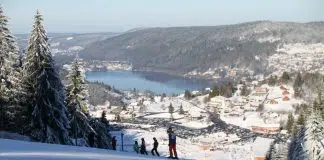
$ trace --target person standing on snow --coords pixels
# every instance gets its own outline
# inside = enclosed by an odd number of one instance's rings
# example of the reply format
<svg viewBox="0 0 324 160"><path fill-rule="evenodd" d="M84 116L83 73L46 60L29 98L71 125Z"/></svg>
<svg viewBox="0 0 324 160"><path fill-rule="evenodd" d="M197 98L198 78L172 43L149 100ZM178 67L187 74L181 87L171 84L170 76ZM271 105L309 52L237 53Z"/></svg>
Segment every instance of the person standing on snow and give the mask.
<svg viewBox="0 0 324 160"><path fill-rule="evenodd" d="M111 144L112 143L113 150L116 150L116 145L117 143L116 136L113 136L112 140Z"/></svg>
<svg viewBox="0 0 324 160"><path fill-rule="evenodd" d="M170 156L167 158L178 159L176 148L176 136L174 132L171 127L167 130L167 131L169 139L169 152ZM174 158L173 156L174 154Z"/></svg>
<svg viewBox="0 0 324 160"><path fill-rule="evenodd" d="M134 151L138 154L139 152L139 148L140 148L137 141L136 140L133 146Z"/></svg>
<svg viewBox="0 0 324 160"><path fill-rule="evenodd" d="M140 153L143 154L149 155L148 154L146 150L146 147L144 138L142 138L141 141L142 141L140 149Z"/></svg>
<svg viewBox="0 0 324 160"><path fill-rule="evenodd" d="M156 138L154 136L153 141L154 139L153 148L151 151L151 152L154 157L154 150L156 154L158 156L160 156L157 150L159 144Z"/></svg>

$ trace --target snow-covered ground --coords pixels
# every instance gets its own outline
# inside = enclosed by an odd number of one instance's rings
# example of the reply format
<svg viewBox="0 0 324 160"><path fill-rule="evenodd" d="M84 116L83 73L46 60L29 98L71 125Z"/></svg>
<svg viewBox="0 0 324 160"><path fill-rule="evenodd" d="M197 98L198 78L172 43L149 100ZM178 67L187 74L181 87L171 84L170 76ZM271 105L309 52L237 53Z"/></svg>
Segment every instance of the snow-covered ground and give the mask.
<svg viewBox="0 0 324 160"><path fill-rule="evenodd" d="M231 144L224 144L224 142L228 142L232 141L239 139L235 134L231 135L227 135L221 131L220 133L216 133L206 136L202 136L189 139L183 139L177 136L177 150L179 158L190 159L195 159L199 160L203 159L210 160L250 160L253 155L253 148L251 148L254 143L250 142L243 145ZM160 154L164 156L168 156L168 136L165 128L161 128L153 132L137 129L127 129L122 131L124 134L124 150L129 152L133 152L132 145L136 139L140 144L141 138L145 138L148 153L152 149L153 143L153 136L158 140L159 144L158 150ZM121 131L112 132L112 136L116 136L117 140L117 144L121 144ZM117 145L117 149L121 149L121 145ZM215 149L214 151L210 151L210 149Z"/></svg>
<svg viewBox="0 0 324 160"><path fill-rule="evenodd" d="M10 159L11 160L135 160L158 159L164 159L156 157L148 156L144 156L128 152L115 151L100 149L84 147L69 146L65 145L46 144L44 143L28 142L13 140L4 139L0 139L0 160L6 160Z"/></svg>

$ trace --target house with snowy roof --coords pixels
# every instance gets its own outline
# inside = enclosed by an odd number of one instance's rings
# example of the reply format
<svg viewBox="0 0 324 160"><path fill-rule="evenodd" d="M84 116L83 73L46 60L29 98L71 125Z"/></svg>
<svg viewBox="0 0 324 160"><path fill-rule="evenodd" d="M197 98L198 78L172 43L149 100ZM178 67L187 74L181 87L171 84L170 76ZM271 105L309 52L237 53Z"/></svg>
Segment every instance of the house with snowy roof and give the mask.
<svg viewBox="0 0 324 160"><path fill-rule="evenodd" d="M255 124L251 126L253 132L265 134L275 134L280 133L280 124Z"/></svg>

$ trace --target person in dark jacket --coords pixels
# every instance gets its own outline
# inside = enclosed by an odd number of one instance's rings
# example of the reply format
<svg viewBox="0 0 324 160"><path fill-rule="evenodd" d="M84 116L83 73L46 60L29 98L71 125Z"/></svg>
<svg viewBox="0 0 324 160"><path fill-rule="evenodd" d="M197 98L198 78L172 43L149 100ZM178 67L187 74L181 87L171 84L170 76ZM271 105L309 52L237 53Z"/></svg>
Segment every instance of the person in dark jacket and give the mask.
<svg viewBox="0 0 324 160"><path fill-rule="evenodd" d="M88 140L89 144L90 147L94 147L94 139L95 135L92 131L88 136Z"/></svg>
<svg viewBox="0 0 324 160"><path fill-rule="evenodd" d="M146 146L144 138L141 139L142 142L140 148L140 152L141 154L145 154L148 155L147 151L146 150Z"/></svg>
<svg viewBox="0 0 324 160"><path fill-rule="evenodd" d="M176 136L174 132L171 127L167 130L167 131L169 139L169 152L170 156L167 158L171 158L178 159L176 148ZM174 154L174 158L173 156Z"/></svg>
<svg viewBox="0 0 324 160"><path fill-rule="evenodd" d="M151 151L151 152L154 157L154 150L156 154L158 156L160 156L157 150L159 144L156 138L154 136L153 141L154 139L153 148Z"/></svg>
<svg viewBox="0 0 324 160"><path fill-rule="evenodd" d="M117 143L116 136L113 136L111 144L112 144L113 151L114 150L116 150L116 145Z"/></svg>
<svg viewBox="0 0 324 160"><path fill-rule="evenodd" d="M133 146L134 151L138 154L139 152L139 148L140 148L138 144L138 140L137 142L136 140Z"/></svg>

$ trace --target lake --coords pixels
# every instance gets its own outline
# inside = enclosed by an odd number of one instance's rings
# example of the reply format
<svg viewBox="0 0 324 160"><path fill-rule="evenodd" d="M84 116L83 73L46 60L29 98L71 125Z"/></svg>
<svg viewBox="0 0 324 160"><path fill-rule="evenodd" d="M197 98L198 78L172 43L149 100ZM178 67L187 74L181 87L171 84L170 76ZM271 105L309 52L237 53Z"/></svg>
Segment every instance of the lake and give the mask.
<svg viewBox="0 0 324 160"><path fill-rule="evenodd" d="M130 90L135 89L141 91L149 90L157 94L165 93L169 95L175 94L179 94L183 93L186 89L191 91L196 90L200 90L207 87L211 87L211 81L201 79L189 78L178 76L171 75L163 73L155 72L144 72L138 71L134 72L128 71L105 71L101 72L86 72L86 79L89 81L99 81L114 87L120 90Z"/></svg>

